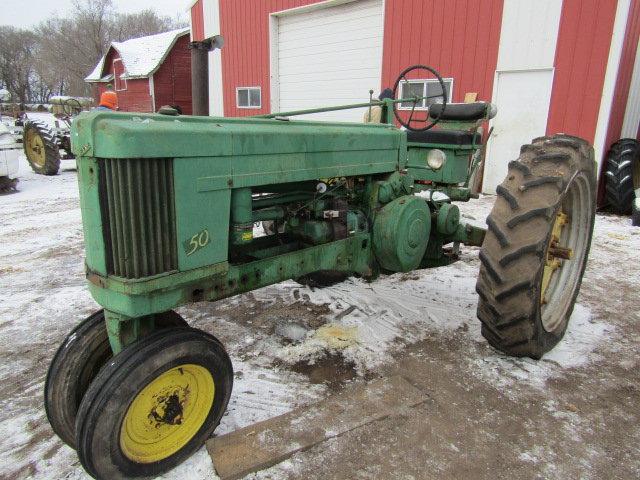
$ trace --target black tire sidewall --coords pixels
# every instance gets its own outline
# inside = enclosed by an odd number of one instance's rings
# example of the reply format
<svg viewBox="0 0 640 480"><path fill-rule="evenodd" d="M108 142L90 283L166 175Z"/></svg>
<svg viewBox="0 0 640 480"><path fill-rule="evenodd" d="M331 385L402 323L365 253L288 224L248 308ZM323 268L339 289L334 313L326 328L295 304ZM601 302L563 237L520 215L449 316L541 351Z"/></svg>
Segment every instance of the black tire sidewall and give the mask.
<svg viewBox="0 0 640 480"><path fill-rule="evenodd" d="M47 372L44 389L44 404L47 418L55 433L69 446L76 449L75 433L76 416L83 397L97 374L112 357L112 352L105 325L104 310L100 309L78 324L66 337L54 355ZM184 319L172 310L158 315L157 328L163 328L181 326L188 326Z"/></svg>
<svg viewBox="0 0 640 480"><path fill-rule="evenodd" d="M104 321L104 310L99 310L80 323L69 333L56 352L50 364L45 381L44 394L44 403L46 415L55 433L68 445L75 449L75 417L83 396L98 371L112 357Z"/></svg>
<svg viewBox="0 0 640 480"><path fill-rule="evenodd" d="M605 160L605 171L603 177L605 185L605 198L610 210L617 214L624 215L628 215L632 213L632 207L636 185L634 185L632 176L631 182L623 182L619 175L620 173L618 166L622 163L626 153L630 151L631 155L629 159L632 162L629 170L632 174L634 167L640 160L640 143L636 139L628 138L623 138L614 143L607 153Z"/></svg>
<svg viewBox="0 0 640 480"><path fill-rule="evenodd" d="M115 357L100 373L93 382L82 403L76 423L76 433L78 440L78 450L81 461L87 471L98 478L115 478L157 475L176 466L193 453L209 438L218 424L227 406L233 382L233 373L230 360L219 341L202 331L180 328L170 328L156 333L132 345ZM136 463L127 458L120 449L120 430L129 405L142 388L163 373L181 364L194 364L202 366L212 374L215 387L214 403L201 428L184 447L172 455L160 461L147 464Z"/></svg>

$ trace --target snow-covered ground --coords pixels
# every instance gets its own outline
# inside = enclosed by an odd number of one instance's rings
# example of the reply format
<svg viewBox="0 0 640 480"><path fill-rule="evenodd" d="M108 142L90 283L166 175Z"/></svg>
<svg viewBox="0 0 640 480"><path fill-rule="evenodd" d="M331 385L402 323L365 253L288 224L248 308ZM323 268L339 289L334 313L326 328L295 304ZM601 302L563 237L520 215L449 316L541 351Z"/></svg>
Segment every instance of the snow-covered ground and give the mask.
<svg viewBox="0 0 640 480"><path fill-rule="evenodd" d="M326 289L310 289L291 280L213 304L201 303L185 306L178 310L193 326L207 330L222 340L233 359L235 375L234 389L229 408L216 434L225 433L317 400L331 393L331 382L317 382L308 371L328 357L353 371L342 383L361 377L390 362L404 347L429 337L458 338L470 343L484 343L475 314L477 296L474 290L478 264L478 248L463 248L461 261L448 267L384 276L372 284L353 278ZM61 174L50 178L33 174L23 160L17 193L0 196L0 478L86 478L74 452L55 437L47 422L41 401L47 366L60 342L78 321L98 308L86 289L83 268L83 241L74 162L63 162ZM469 373L508 393L510 385L524 384L533 389L544 389L547 380L600 359L606 340L619 338L616 325L598 312L595 301L580 297L564 341L541 361L508 358L492 350L473 351L463 360ZM592 259L584 282L603 282L608 278L603 271L617 251L640 251L640 229L632 228L628 218L597 216ZM216 478L206 449L161 478ZM482 225L494 199L486 197L461 207L467 221ZM636 275L635 283L640 285L636 265L627 265ZM277 469L264 478L278 477Z"/></svg>

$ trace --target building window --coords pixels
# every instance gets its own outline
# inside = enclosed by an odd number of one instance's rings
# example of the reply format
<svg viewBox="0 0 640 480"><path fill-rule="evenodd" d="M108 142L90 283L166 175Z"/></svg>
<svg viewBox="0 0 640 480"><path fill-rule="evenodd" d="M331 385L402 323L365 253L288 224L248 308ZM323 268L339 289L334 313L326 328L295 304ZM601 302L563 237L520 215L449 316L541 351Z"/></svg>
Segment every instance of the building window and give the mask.
<svg viewBox="0 0 640 480"><path fill-rule="evenodd" d="M116 91L123 91L127 89L127 85L126 78L123 78L124 72L125 74L122 60L119 58L113 60L114 87Z"/></svg>
<svg viewBox="0 0 640 480"><path fill-rule="evenodd" d="M240 108L258 108L262 107L262 92L260 87L237 87L236 90L236 105Z"/></svg>
<svg viewBox="0 0 640 480"><path fill-rule="evenodd" d="M422 97L415 105L415 110L424 110L434 103L442 103L442 97L438 95L442 94L442 88L438 79L420 79L416 80L411 80L401 83L400 98ZM443 78L447 94L447 102L450 103L453 86L453 78ZM400 103L400 109L405 110L410 110L414 108L414 101Z"/></svg>
<svg viewBox="0 0 640 480"><path fill-rule="evenodd" d="M236 87L237 108L253 108L257 109L261 108L261 87Z"/></svg>

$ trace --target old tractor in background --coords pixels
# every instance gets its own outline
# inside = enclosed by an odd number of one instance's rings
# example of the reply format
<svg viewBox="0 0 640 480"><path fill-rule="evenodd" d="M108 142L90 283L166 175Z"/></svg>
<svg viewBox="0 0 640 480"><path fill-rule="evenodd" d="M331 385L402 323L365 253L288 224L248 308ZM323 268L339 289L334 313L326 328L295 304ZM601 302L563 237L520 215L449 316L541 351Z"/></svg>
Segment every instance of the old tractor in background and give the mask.
<svg viewBox="0 0 640 480"><path fill-rule="evenodd" d="M481 246L477 314L488 343L507 354L539 358L562 339L580 287L591 240L595 209L595 166L592 147L582 139L564 135L537 138L512 161L487 221L488 231L463 222L456 202L474 197L466 184L482 139L481 126L496 112L489 103L448 104L441 76L429 67L415 66L403 71L395 83L393 98L347 106L274 114L255 118L214 118L95 112L79 115L72 124L86 251L86 276L91 294L103 308L79 324L63 342L52 361L45 385L45 403L49 421L60 438L76 449L84 469L95 478L110 479L156 475L175 466L198 449L216 428L227 406L233 383L232 362L218 339L191 327L172 309L190 302L214 301L285 280L320 272L340 272L374 281L377 275L443 265L455 261L458 244ZM424 111L398 112L397 103L418 102L416 97L398 99L399 85L416 74L435 78L442 87L439 103ZM293 115L365 106L379 123L337 123L293 120ZM254 222L274 222L267 235L254 236ZM394 115L405 128L394 126Z"/></svg>
<svg viewBox="0 0 640 480"><path fill-rule="evenodd" d="M54 175L58 173L61 160L71 160L75 159L71 148L70 131L73 118L81 112L90 108L93 100L86 98L78 97L54 96L49 99L55 119L53 125L48 121L27 119L23 120L24 127L23 136L24 152L31 167L35 173L47 175Z"/></svg>

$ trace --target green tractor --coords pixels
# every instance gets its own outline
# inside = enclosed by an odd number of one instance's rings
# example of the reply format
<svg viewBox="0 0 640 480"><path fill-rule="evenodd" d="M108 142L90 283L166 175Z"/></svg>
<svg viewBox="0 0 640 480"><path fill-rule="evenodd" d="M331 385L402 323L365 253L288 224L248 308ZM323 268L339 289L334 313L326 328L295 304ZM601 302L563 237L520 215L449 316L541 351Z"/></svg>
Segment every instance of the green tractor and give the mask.
<svg viewBox="0 0 640 480"><path fill-rule="evenodd" d="M70 131L72 122L74 117L91 106L93 100L86 98L78 97L54 96L49 99L52 106L52 112L56 118L54 126L44 121L27 119L23 121L23 144L25 155L32 169L36 173L46 175L56 175L59 170L61 160L72 160L76 157L72 154Z"/></svg>
<svg viewBox="0 0 640 480"><path fill-rule="evenodd" d="M487 342L506 354L539 358L563 338L581 283L591 241L595 209L595 167L593 149L585 140L565 135L542 137L522 147L519 158L511 162L487 221L488 231L464 223L454 201L467 201L475 197L467 186L482 143L481 125L496 113L489 103L449 104L441 75L427 66L414 66L402 72L395 83L393 97L361 104L242 118L178 117L107 112L82 113L72 124L73 150L77 157L80 197L86 248L86 275L91 296L104 308L80 323L63 342L50 365L45 387L45 404L50 424L63 441L76 449L84 469L95 478L110 479L157 475L175 466L197 450L213 432L226 409L233 383L232 363L221 342L209 334L190 327L172 309L191 302L218 300L282 281L327 272L355 275L371 280L382 274L446 265L456 260L458 244L481 246L477 313ZM398 98L399 86L415 73L437 79L443 90L428 111L398 112L398 103L415 105L425 97ZM378 123L334 123L292 120L295 115L365 106ZM254 222L272 222L266 236L253 236ZM395 117L405 129L394 126Z"/></svg>

